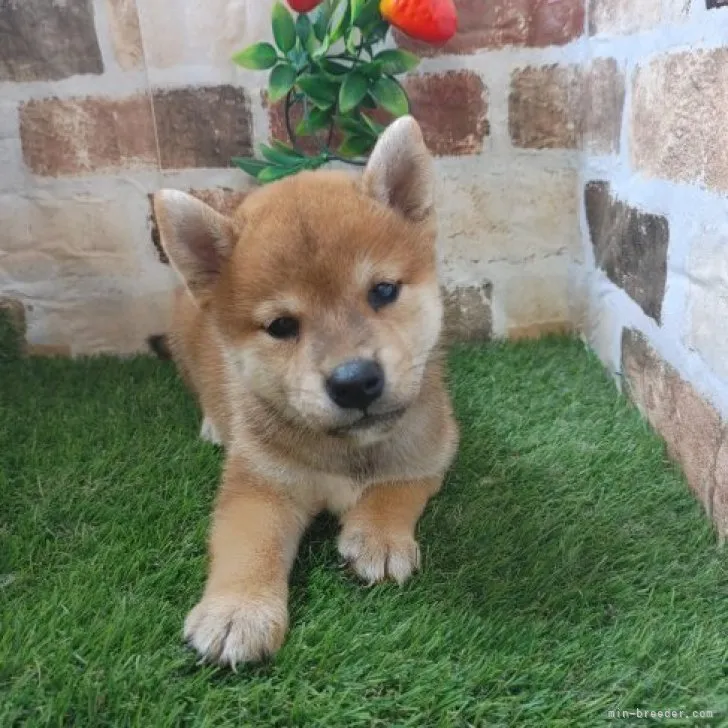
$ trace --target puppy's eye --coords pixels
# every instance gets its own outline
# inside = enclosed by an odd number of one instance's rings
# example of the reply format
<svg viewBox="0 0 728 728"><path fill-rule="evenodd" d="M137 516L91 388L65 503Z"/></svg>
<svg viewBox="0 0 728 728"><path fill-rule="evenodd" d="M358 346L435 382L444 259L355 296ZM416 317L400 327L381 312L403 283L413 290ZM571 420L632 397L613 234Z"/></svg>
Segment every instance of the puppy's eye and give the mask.
<svg viewBox="0 0 728 728"><path fill-rule="evenodd" d="M399 283L383 282L373 285L368 294L368 301L370 305L375 311L383 307L394 303L398 298L401 287Z"/></svg>
<svg viewBox="0 0 728 728"><path fill-rule="evenodd" d="M297 337L299 333L300 327L299 321L292 317L280 317L271 322L266 328L266 332L272 337L276 339L291 339Z"/></svg>

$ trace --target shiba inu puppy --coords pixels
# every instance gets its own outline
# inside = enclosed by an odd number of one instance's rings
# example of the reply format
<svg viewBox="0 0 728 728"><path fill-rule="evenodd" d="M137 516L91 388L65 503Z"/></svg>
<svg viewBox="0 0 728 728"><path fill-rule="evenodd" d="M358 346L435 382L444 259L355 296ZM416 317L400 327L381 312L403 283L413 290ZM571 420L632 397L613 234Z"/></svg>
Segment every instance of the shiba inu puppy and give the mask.
<svg viewBox="0 0 728 728"><path fill-rule="evenodd" d="M301 535L316 514L326 509L340 516L339 551L355 572L369 583L391 578L402 584L418 567L421 559L414 529L428 501L439 489L457 448L458 432L444 383L439 345L443 314L436 269L433 165L416 121L406 116L392 123L381 136L360 179L335 171L305 172L253 191L230 219L183 192L163 189L153 199L162 244L184 285L176 294L174 316L167 343L182 376L197 398L203 413L202 436L224 447L226 459L209 539L209 573L203 596L185 620L185 637L204 659L229 665L261 659L279 649L288 625L288 577Z"/></svg>

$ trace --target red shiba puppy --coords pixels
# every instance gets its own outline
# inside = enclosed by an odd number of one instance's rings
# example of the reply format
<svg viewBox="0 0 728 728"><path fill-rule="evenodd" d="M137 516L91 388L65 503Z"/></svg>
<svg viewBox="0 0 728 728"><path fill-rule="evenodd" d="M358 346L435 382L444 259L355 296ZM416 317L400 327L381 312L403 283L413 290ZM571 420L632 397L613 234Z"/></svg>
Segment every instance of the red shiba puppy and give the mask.
<svg viewBox="0 0 728 728"><path fill-rule="evenodd" d="M415 120L405 116L389 126L379 139L361 179L333 171L304 172L253 191L230 219L185 193L166 189L155 194L154 205L163 246L184 285L177 293L168 345L184 379L198 399L203 414L202 437L224 446L226 459L209 540L209 574L203 596L185 620L185 636L204 659L230 665L269 656L281 646L288 625L288 576L302 534L315 515L325 509L340 516L339 552L359 576L370 583L390 578L403 583L419 565L420 555L414 529L430 497L438 491L457 448L458 432L444 383L439 344L443 312L438 283L432 161Z"/></svg>

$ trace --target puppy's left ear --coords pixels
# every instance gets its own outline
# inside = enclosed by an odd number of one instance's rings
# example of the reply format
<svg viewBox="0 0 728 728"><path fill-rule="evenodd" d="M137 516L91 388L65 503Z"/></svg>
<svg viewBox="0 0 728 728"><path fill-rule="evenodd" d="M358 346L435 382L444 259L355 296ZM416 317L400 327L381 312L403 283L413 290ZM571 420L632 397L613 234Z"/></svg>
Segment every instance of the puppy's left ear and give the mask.
<svg viewBox="0 0 728 728"><path fill-rule="evenodd" d="M393 208L409 220L416 222L425 221L434 211L434 171L432 158L425 144L419 124L412 116L403 116L391 123L381 135L370 157L363 176L363 184L366 194Z"/></svg>

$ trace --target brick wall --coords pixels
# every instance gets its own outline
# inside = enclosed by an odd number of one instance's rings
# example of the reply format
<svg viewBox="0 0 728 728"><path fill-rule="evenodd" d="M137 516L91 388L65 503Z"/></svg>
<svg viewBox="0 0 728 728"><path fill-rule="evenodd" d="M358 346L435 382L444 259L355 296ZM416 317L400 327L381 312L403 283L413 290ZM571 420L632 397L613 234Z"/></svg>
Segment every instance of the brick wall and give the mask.
<svg viewBox="0 0 728 728"><path fill-rule="evenodd" d="M711 0L590 0L587 51L592 66L610 70L602 78L602 92L593 84L587 105L591 104L584 132L590 140L601 132L612 141L606 146L586 145L582 168L580 212L587 274L586 334L591 345L620 380L651 423L665 438L670 454L680 462L695 493L724 536L728 534L728 200L728 5ZM556 108L560 97L554 91L550 103Z"/></svg>
<svg viewBox="0 0 728 728"><path fill-rule="evenodd" d="M143 348L146 335L165 328L172 276L153 245L148 195L163 185L193 190L225 206L226 190L245 191L249 184L246 175L227 166L230 155L246 153L281 127L276 109L267 109L262 92L266 75L243 71L229 61L231 54L254 40L269 37L270 0L179 0L174 13L163 0L70 0L64 3L27 0L0 4L0 25L12 29L0 46L0 270L0 296L20 301L25 307L30 350L55 353L132 352ZM493 334L523 336L572 327L575 316L568 292L579 278L578 176L580 119L573 114L582 70L575 64L583 48L584 11L580 0L458 0L461 24L457 37L444 49L419 48L427 57L418 73L407 80L414 108L440 168L441 256L448 293L448 321L457 338L484 338ZM593 71L614 95L611 68L607 65ZM573 61L556 72L549 65L562 58ZM600 132L595 144L614 144Z"/></svg>

